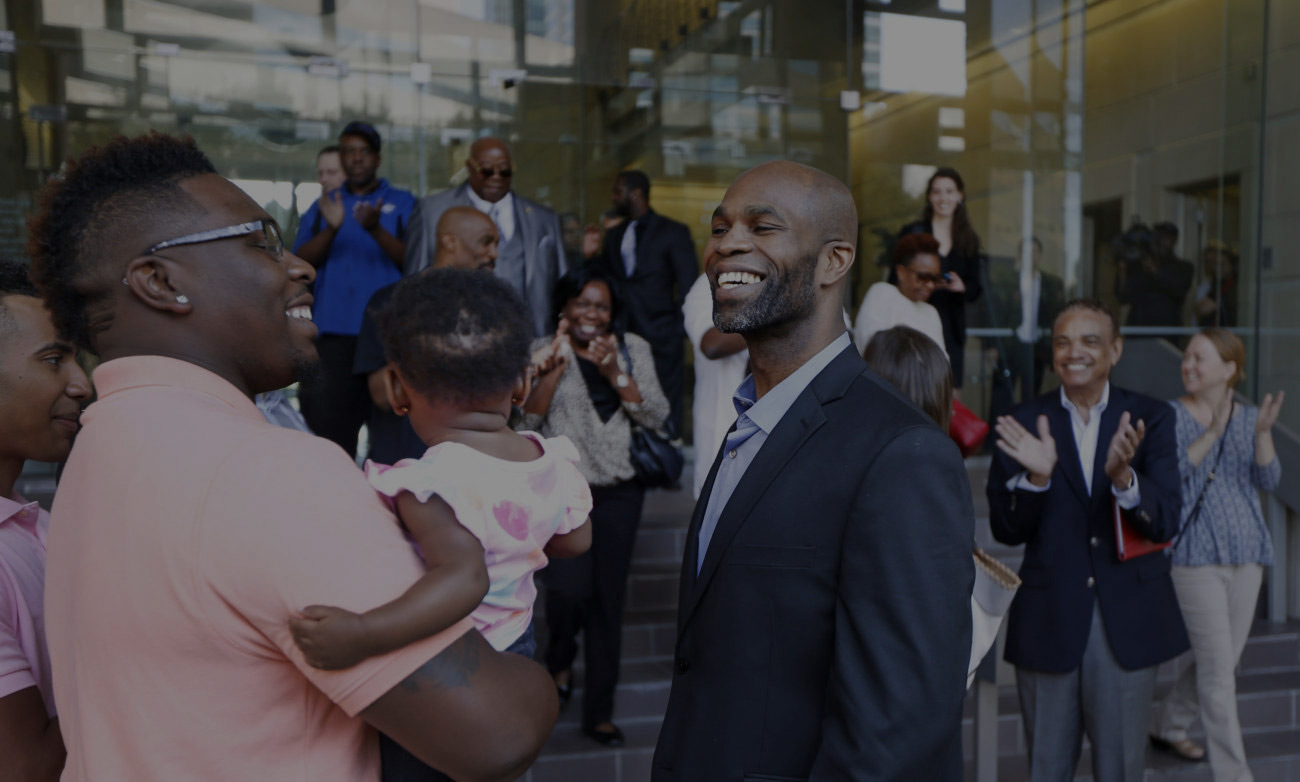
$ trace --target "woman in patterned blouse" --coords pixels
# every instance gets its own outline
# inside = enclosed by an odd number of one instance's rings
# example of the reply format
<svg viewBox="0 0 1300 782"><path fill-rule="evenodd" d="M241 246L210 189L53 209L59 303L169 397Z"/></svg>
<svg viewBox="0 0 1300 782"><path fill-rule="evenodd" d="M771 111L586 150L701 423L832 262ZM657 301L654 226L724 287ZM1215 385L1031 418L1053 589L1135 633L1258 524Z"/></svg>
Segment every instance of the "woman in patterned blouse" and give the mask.
<svg viewBox="0 0 1300 782"><path fill-rule="evenodd" d="M1199 711L1206 731L1211 771L1216 782L1252 780L1244 752L1236 701L1235 668L1243 650L1254 614L1264 566L1273 563L1273 552L1257 492L1274 490L1281 474L1271 433L1283 403L1284 392L1266 395L1258 409L1233 401L1233 388L1244 374L1246 352L1240 339L1229 331L1209 327L1190 340L1180 369L1187 394L1174 401L1183 504L1183 530L1173 549L1172 577L1194 653L1194 663L1184 670L1174 687L1152 713L1151 743L1188 760L1202 760L1207 750L1189 739L1186 732ZM1203 492L1199 513L1195 508Z"/></svg>
<svg viewBox="0 0 1300 782"><path fill-rule="evenodd" d="M603 745L621 746L624 734L612 723L613 697L618 678L621 629L626 582L646 489L637 481L630 457L632 422L657 430L663 426L670 407L657 379L650 344L635 334L621 333L616 283L599 270L582 266L558 280L554 296L559 326L555 337L534 341L534 362L541 372L524 407L523 427L550 437L564 435L571 439L582 456L577 466L591 486L593 505L591 512L592 542L589 552L574 559L553 561L544 572L549 639L545 658L562 701L567 701L572 689L572 664L576 655L575 634L583 630L586 668L582 732Z"/></svg>

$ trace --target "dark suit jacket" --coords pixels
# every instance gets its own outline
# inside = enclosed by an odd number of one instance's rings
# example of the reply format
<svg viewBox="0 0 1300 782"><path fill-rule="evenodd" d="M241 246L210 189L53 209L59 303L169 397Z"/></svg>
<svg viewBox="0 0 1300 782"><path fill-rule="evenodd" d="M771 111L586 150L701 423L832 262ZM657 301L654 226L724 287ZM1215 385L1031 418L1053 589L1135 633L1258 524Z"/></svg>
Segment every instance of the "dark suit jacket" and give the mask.
<svg viewBox="0 0 1300 782"><path fill-rule="evenodd" d="M1156 665L1190 648L1170 576L1170 558L1160 551L1123 562L1118 561L1112 513L1112 484L1104 472L1106 454L1122 413L1128 410L1133 421L1145 420L1147 433L1132 463L1138 481L1141 504L1125 515L1138 532L1156 542L1173 539L1180 524L1181 495L1174 416L1169 404L1111 385L1109 403L1102 415L1090 495L1086 490L1068 411L1060 403L1059 389L1014 407L1009 413L1032 433L1037 431L1037 416L1047 414L1059 457L1047 491L1039 493L1008 489L1006 483L1023 469L1000 450L994 458L987 485L992 533L999 542L1026 545L1019 588L1009 613L1005 658L1011 664L1040 672L1063 673L1076 669L1082 660L1094 605L1099 606L1113 653L1123 668L1134 670Z"/></svg>
<svg viewBox="0 0 1300 782"><path fill-rule="evenodd" d="M525 295L533 323L535 337L551 335L555 330L552 296L556 280L566 272L566 260L558 217L554 211L512 192L514 202L515 230L520 233L525 255ZM436 253L436 226L444 211L453 206L474 206L468 194L468 182L454 188L419 199L412 213L405 248L404 274L408 276L430 266Z"/></svg>
<svg viewBox="0 0 1300 782"><path fill-rule="evenodd" d="M647 340L651 346L659 379L672 407L674 423L680 435L681 425L685 343L684 319L681 306L699 272L693 241L686 225L651 211L641 218L645 225L636 247L637 262L630 279L626 273L620 249L628 224L627 220L607 233L600 262L608 273L621 285L626 328Z"/></svg>
<svg viewBox="0 0 1300 782"><path fill-rule="evenodd" d="M651 773L654 781L740 782L744 780L961 780L960 722L971 633L973 512L966 470L954 444L932 421L870 370L852 347L837 356L797 399L759 451L720 516L700 574L696 576L698 532L722 454L718 453L689 530L681 583L674 679Z"/></svg>

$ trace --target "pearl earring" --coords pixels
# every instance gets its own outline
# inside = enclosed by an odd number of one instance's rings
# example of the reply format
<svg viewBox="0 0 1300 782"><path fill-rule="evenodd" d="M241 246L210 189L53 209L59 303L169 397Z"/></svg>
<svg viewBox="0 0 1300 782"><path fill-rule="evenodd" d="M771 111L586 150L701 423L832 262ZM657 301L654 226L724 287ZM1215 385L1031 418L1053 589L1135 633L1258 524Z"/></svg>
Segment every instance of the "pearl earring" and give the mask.
<svg viewBox="0 0 1300 782"><path fill-rule="evenodd" d="M187 296L181 294L176 296L176 302L179 304L188 304L189 300Z"/></svg>

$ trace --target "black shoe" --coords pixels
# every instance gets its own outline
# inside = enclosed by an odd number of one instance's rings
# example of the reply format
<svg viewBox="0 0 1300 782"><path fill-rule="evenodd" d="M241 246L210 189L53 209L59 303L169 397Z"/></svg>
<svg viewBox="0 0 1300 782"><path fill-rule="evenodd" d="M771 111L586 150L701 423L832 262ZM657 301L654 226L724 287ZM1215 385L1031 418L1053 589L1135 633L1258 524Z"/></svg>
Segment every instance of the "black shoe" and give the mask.
<svg viewBox="0 0 1300 782"><path fill-rule="evenodd" d="M583 728L583 733L598 743L608 747L619 747L623 745L625 741L624 733L617 727L611 724L611 730L600 730L593 728Z"/></svg>

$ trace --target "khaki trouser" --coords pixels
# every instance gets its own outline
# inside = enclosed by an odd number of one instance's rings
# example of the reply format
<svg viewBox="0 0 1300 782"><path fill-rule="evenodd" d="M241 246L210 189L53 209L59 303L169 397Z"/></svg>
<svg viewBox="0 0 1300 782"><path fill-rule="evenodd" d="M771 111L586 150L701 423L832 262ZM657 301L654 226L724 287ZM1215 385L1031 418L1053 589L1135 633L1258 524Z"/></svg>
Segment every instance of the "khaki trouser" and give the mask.
<svg viewBox="0 0 1300 782"><path fill-rule="evenodd" d="M1187 737L1187 730L1199 712L1206 732L1209 762L1215 782L1253 782L1253 777L1246 760L1237 708L1235 669L1248 638L1262 579L1262 565L1245 565L1173 567L1172 577L1194 655L1194 663L1184 671L1169 694L1159 703L1153 715L1151 733L1175 742Z"/></svg>

